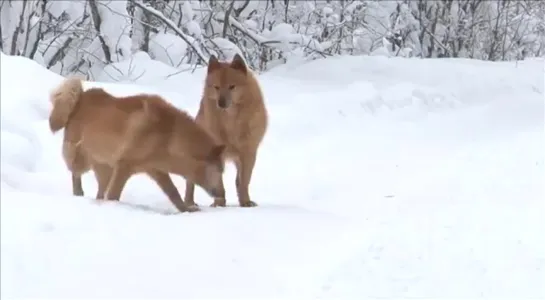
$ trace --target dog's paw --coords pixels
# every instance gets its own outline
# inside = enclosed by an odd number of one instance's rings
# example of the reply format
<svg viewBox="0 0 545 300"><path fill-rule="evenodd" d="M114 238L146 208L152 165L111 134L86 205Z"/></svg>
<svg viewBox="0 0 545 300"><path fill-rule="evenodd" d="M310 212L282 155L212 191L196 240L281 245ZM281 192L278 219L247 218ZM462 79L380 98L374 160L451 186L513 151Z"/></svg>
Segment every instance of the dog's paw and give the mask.
<svg viewBox="0 0 545 300"><path fill-rule="evenodd" d="M241 202L240 205L242 207L254 207L258 206L256 202L249 200L245 202Z"/></svg>
<svg viewBox="0 0 545 300"><path fill-rule="evenodd" d="M186 205L186 210L184 211L189 212L197 212L201 210L199 206L196 204L189 204L191 205Z"/></svg>
<svg viewBox="0 0 545 300"><path fill-rule="evenodd" d="M226 205L226 199L224 198L215 198L214 201L214 203L209 206L211 207L225 207Z"/></svg>
<svg viewBox="0 0 545 300"><path fill-rule="evenodd" d="M99 203L108 203L113 201L117 201L119 200L112 199L100 198L96 198L95 201Z"/></svg>

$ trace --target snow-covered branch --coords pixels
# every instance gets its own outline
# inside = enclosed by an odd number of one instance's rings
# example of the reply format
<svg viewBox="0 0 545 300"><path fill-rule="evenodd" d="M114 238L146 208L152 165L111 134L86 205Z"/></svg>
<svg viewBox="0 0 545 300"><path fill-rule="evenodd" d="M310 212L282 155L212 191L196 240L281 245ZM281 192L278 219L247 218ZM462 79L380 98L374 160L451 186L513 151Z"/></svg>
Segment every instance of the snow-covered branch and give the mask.
<svg viewBox="0 0 545 300"><path fill-rule="evenodd" d="M194 38L189 37L178 28L176 24L162 13L149 5L144 4L137 0L131 0L132 3L142 9L160 19L167 26L171 29L191 47L199 57L201 59L201 63L206 65L208 61L207 57L205 56Z"/></svg>
<svg viewBox="0 0 545 300"><path fill-rule="evenodd" d="M25 1L0 1L0 49L5 53L30 57L52 70L65 75L72 72L81 73L91 77L109 65L132 59L143 52L147 57L181 69L189 69L198 65L206 65L210 54L214 54L223 59L229 59L236 53L243 55L253 69L264 71L290 60L313 59L335 55L377 55L427 58L442 57L462 57L487 60L512 60L545 55L545 2L524 0L485 1L479 0L394 0L390 1L360 0L275 1L227 0L208 1L192 0L77 0L69 1L29 0Z"/></svg>

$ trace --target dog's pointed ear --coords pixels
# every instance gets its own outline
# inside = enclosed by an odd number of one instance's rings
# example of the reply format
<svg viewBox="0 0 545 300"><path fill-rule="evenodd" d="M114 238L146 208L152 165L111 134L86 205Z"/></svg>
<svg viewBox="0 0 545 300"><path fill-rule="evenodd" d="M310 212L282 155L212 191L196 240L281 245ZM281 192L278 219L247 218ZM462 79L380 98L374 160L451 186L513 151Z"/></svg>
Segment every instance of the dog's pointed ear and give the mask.
<svg viewBox="0 0 545 300"><path fill-rule="evenodd" d="M234 57L230 65L231 67L232 68L240 71L244 73L248 72L247 71L247 67L245 62L243 58L237 53Z"/></svg>
<svg viewBox="0 0 545 300"><path fill-rule="evenodd" d="M208 68L207 72L210 73L220 68L220 63L216 56L215 55L211 55L208 62Z"/></svg>

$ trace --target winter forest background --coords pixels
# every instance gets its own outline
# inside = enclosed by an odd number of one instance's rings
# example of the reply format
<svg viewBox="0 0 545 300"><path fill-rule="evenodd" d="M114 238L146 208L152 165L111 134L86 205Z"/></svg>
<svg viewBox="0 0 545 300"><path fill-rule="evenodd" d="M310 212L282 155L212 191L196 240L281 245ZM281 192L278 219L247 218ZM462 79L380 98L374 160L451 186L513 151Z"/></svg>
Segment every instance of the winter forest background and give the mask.
<svg viewBox="0 0 545 300"><path fill-rule="evenodd" d="M214 54L223 59L231 59L234 53L240 52L254 70L261 72L292 60L314 59L336 55L377 55L428 58L457 57L496 61L501 60L517 60L545 55L545 1L523 0L486 1L482 0L394 0L390 1L356 0L297 1L293 0L228 0L159 0L155 1L135 0L73 0L69 1L47 0L0 0L0 47L4 53L29 57L57 73L64 75L79 73L91 80L108 65L115 67L116 62L131 60L136 57L157 60L181 70L190 70L199 65L205 65L210 54Z"/></svg>

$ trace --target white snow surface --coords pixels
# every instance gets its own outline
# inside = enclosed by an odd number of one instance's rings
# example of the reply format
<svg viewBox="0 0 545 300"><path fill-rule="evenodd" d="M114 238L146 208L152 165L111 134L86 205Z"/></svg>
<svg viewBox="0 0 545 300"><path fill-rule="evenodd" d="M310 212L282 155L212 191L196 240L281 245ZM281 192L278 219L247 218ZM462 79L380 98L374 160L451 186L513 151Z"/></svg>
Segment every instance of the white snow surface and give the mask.
<svg viewBox="0 0 545 300"><path fill-rule="evenodd" d="M229 208L208 208L212 200L199 188L195 196L203 212L163 215L155 211L176 211L156 185L143 174L130 179L119 203L98 204L93 198L97 187L91 172L84 177L85 197L71 197L70 176L61 158L61 133L54 135L48 131L49 92L63 79L25 58L1 55L1 298L38 298L263 299L360 299L373 297L414 298L544 298L545 267L544 210L544 60L496 63L459 59L413 59L374 57L340 57L280 67L259 76L270 113L270 128L260 150L249 193L260 206L253 208L238 208L234 184L235 169L230 164L225 176ZM86 82L86 87L101 86L117 96L144 92L157 93L194 115L198 107L205 70L179 73L149 59L129 62L148 72L132 84ZM184 178L173 176L183 196Z"/></svg>

